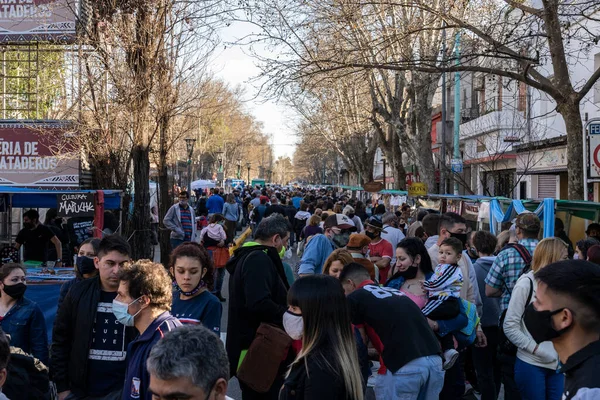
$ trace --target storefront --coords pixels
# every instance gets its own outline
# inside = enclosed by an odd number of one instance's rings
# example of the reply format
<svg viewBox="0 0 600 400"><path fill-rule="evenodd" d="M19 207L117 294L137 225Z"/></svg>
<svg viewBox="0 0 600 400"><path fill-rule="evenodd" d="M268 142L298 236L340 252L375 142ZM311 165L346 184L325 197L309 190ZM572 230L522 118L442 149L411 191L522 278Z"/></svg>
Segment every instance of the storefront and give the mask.
<svg viewBox="0 0 600 400"><path fill-rule="evenodd" d="M520 179L518 198L525 198L540 199L544 198L567 199L568 195L567 164L567 156L566 137L561 137L517 146L515 146L517 153L517 175Z"/></svg>

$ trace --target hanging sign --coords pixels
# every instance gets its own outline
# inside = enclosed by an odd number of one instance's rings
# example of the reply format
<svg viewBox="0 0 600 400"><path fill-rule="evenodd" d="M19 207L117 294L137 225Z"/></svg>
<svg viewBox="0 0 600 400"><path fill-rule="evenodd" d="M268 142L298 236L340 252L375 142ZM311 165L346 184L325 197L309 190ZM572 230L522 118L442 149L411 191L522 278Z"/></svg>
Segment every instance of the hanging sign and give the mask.
<svg viewBox="0 0 600 400"><path fill-rule="evenodd" d="M89 217L94 216L95 209L94 206L94 193L70 193L68 194L61 194L57 195L57 204L58 202L57 212L59 217Z"/></svg>
<svg viewBox="0 0 600 400"><path fill-rule="evenodd" d="M363 189L368 192L375 193L376 193L382 190L384 186L382 182L378 182L373 181L369 182L368 182L363 185Z"/></svg>
<svg viewBox="0 0 600 400"><path fill-rule="evenodd" d="M451 169L453 173L462 173L463 171L463 160L461 159L452 159L451 162Z"/></svg>
<svg viewBox="0 0 600 400"><path fill-rule="evenodd" d="M408 195L412 197L422 196L426 196L427 194L427 185L424 183L420 182L416 182L409 186L408 193Z"/></svg>

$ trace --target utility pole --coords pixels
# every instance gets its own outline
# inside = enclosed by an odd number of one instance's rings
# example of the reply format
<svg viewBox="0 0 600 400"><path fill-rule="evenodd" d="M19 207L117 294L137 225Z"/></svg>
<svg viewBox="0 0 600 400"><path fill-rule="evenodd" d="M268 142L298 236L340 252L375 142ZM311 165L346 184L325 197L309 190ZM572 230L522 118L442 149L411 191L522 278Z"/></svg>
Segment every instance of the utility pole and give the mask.
<svg viewBox="0 0 600 400"><path fill-rule="evenodd" d="M440 160L440 194L447 194L446 179L446 139L447 117L446 73L445 70L442 74L442 113L441 117L442 121L441 134L442 138ZM442 39L442 67L446 68L446 40L445 21L443 22Z"/></svg>
<svg viewBox="0 0 600 400"><path fill-rule="evenodd" d="M460 72L456 70L455 75L455 82L454 105L454 144L453 142L454 151L453 158L458 160L460 157L460 150L459 146L460 134ZM456 67L460 65L460 32L457 32L455 38L455 56L456 58L455 63ZM454 179L454 195L458 195L459 189L458 179Z"/></svg>

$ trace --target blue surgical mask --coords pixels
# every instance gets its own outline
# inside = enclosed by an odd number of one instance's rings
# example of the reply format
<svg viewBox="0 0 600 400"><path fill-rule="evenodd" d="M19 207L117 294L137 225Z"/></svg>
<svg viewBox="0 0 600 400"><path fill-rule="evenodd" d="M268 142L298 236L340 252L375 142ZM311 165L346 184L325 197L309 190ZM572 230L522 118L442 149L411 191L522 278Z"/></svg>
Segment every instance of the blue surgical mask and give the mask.
<svg viewBox="0 0 600 400"><path fill-rule="evenodd" d="M112 304L112 309L113 313L119 322L124 325L130 327L134 326L134 318L140 313L142 309L141 309L135 314L131 316L128 312L128 307L132 304L138 301L141 297L134 300L129 304L121 302L115 299Z"/></svg>

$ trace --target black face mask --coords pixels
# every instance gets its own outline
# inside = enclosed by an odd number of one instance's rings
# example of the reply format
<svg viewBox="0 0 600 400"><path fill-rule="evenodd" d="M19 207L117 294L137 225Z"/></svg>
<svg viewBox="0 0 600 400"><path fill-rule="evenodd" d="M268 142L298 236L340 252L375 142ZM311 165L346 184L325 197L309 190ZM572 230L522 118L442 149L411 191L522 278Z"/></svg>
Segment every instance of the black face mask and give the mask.
<svg viewBox="0 0 600 400"><path fill-rule="evenodd" d="M465 233L455 233L449 232L450 236L456 238L460 240L463 246L463 250L465 248L467 240L467 234Z"/></svg>
<svg viewBox="0 0 600 400"><path fill-rule="evenodd" d="M76 261L76 266L78 271L81 275L93 273L96 270L94 262L94 259L86 256L77 256Z"/></svg>
<svg viewBox="0 0 600 400"><path fill-rule="evenodd" d="M529 304L525 309L523 317L526 326L533 339L539 344L545 341L549 341L560 336L568 330L571 326L558 331L553 326L551 317L565 309L561 308L554 311L544 310L546 311L536 311L532 304Z"/></svg>
<svg viewBox="0 0 600 400"><path fill-rule="evenodd" d="M348 214L347 216L349 217L347 218L353 219L355 215L356 214L351 213L353 214Z"/></svg>
<svg viewBox="0 0 600 400"><path fill-rule="evenodd" d="M6 294L12 298L17 300L23 297L25 292L27 288L27 285L23 283L16 283L18 284L10 285L5 285L3 289Z"/></svg>
<svg viewBox="0 0 600 400"><path fill-rule="evenodd" d="M375 239L377 236L377 234L372 232L367 231L366 230L365 235L371 239Z"/></svg>
<svg viewBox="0 0 600 400"><path fill-rule="evenodd" d="M416 277L418 270L418 266L410 266L406 271L400 272L397 274L402 277L406 280L413 279Z"/></svg>
<svg viewBox="0 0 600 400"><path fill-rule="evenodd" d="M29 222L27 223L23 223L24 228L27 229L32 229L34 228L34 224Z"/></svg>

